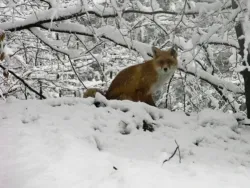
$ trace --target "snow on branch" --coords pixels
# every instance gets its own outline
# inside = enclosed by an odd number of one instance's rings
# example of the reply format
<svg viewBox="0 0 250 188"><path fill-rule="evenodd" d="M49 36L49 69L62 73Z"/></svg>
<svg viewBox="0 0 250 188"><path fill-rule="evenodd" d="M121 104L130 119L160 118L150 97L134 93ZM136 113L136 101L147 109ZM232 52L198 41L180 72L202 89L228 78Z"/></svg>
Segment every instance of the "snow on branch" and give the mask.
<svg viewBox="0 0 250 188"><path fill-rule="evenodd" d="M200 39L199 44L202 44L203 42L208 44L215 45L222 45L237 48L235 49L239 49L239 45L237 41L232 39L221 39L221 38L217 36L213 36L211 37L207 40L201 40Z"/></svg>
<svg viewBox="0 0 250 188"><path fill-rule="evenodd" d="M94 30L94 34L91 30L84 26L79 24L73 23L55 23L51 24L43 24L41 27L45 29L58 32L71 33L77 34L79 35L83 35L95 37L97 36L101 38L106 39L115 43L121 46L132 49L138 52L142 55L144 59L148 59L149 58L148 53L151 52L151 46L147 44L134 40L122 35L120 31L115 27L111 26L104 26L100 28Z"/></svg>
<svg viewBox="0 0 250 188"><path fill-rule="evenodd" d="M48 39L40 29L38 28L32 27L34 28L30 28L30 31L37 37L47 45L54 50L63 54L67 55L71 58L75 58L80 56L81 52L80 50L72 50L71 48L71 50L59 48L60 44L59 45L58 41Z"/></svg>
<svg viewBox="0 0 250 188"><path fill-rule="evenodd" d="M31 27L35 27L40 25L41 24L45 23L49 23L53 21L60 21L84 15L88 13L89 14L93 14L97 16L98 17L113 17L117 16L114 12L114 10L110 8L105 8L101 5L97 5L93 8L89 7L89 8L79 5L74 5L76 6L72 6L65 8L53 8L46 10L36 12L30 15L24 20L20 20L13 22L9 22L0 24L0 28L10 31L16 31L24 29L27 29Z"/></svg>
<svg viewBox="0 0 250 188"><path fill-rule="evenodd" d="M51 48L54 49L54 50L64 54L68 56L70 64L71 64L72 69L80 82L86 90L87 88L80 78L74 67L73 62L72 64L71 58L79 57L81 53L81 51L77 50L69 50L61 49L57 46L55 46L54 42L53 42L45 37L43 33L37 28L32 28L29 30L43 42Z"/></svg>
<svg viewBox="0 0 250 188"><path fill-rule="evenodd" d="M195 68L194 66L190 66L190 65L184 67L183 64L179 63L179 69L184 72L185 72L194 76L196 76L202 80L207 82L208 83L212 85L217 86L221 89L226 89L232 92L240 94L243 94L244 92L241 88L234 84L230 82L225 81L201 69Z"/></svg>
<svg viewBox="0 0 250 188"><path fill-rule="evenodd" d="M79 5L71 6L64 8L52 8L31 14L25 19L12 22L8 22L0 24L0 28L9 31L16 31L24 29L28 29L47 45L57 51L67 55L71 58L76 58L80 56L81 52L78 50L73 50L63 49L55 42L47 38L37 27L53 31L67 33L73 33L78 35L82 35L106 39L124 47L135 50L141 54L144 59L149 59L149 56L152 56L151 45L130 39L129 37L122 35L121 31L115 27L111 26L105 26L92 30L84 26L79 24L63 22L63 23L56 22L88 14L92 14L98 17L104 18L113 17L117 17L118 15L113 8L108 8L101 5L96 5L92 7ZM191 64L183 66L181 61L179 64L179 69L190 74L200 77L203 80L222 89L226 89L235 93L243 93L241 88L232 83L224 81L202 70L195 67ZM223 5L217 1L214 3L203 3L203 6L192 7L188 10L185 10L184 14L193 14L198 13L202 10L203 12L219 10L231 5L227 3ZM220 38L212 35L220 28L215 29L213 28L212 32L200 40L201 43L221 44L231 46L237 48L239 47L236 41L230 40L221 40ZM155 11L126 9L122 10L122 14L126 14L133 13L154 15L155 14L181 14L178 12L172 12L159 10ZM242 10L235 10L227 23L231 22L238 14Z"/></svg>
<svg viewBox="0 0 250 188"><path fill-rule="evenodd" d="M142 55L144 59L149 59L151 55L152 57L151 45L136 41L122 35L116 27L109 26L105 26L95 30L95 32L100 38L107 39L111 41L124 47L132 49L138 52ZM190 64L184 66L180 61L179 66L180 70L192 75L197 76L208 83L220 87L218 88L226 89L232 92L237 93L243 93L242 89L234 84L230 82L224 81L217 77L208 73L208 72L204 71L201 69L196 68L192 65ZM43 28L53 30L51 31L62 32L75 33L81 35L94 36L94 35L90 30L83 26L79 24L69 23L60 23L56 24L43 24ZM70 28L70 32L68 29L66 28Z"/></svg>
<svg viewBox="0 0 250 188"><path fill-rule="evenodd" d="M94 15L100 18L114 18L120 15L113 8L109 8L101 5L96 4L93 6L84 6L80 4L76 4L78 5L71 6L64 8L49 8L51 9L35 12L27 17L27 18L23 20L19 20L12 22L6 22L0 24L0 28L10 31L18 31L23 29L27 29L31 27L36 27L44 23L49 23L55 21L61 21L85 15L90 14ZM160 14L179 15L183 14L188 15L200 14L202 12L214 11L214 12L230 7L231 5L230 3L222 4L218 2L208 3L196 4L199 5L183 12L177 11L168 11L162 10L152 11L136 9L123 9L121 15L130 14L134 14L155 15Z"/></svg>
<svg viewBox="0 0 250 188"><path fill-rule="evenodd" d="M23 79L16 74L14 74L16 73L10 70L7 71L12 74L15 78L22 82L29 90L33 92L39 96L40 96L41 99L46 99L46 97L45 96L34 89ZM0 68L4 70L7 70L5 67L0 64Z"/></svg>
<svg viewBox="0 0 250 188"><path fill-rule="evenodd" d="M231 1L225 1L225 3L223 3L220 1L213 1L209 2L196 2L194 7L193 5L191 8L191 10L194 12L199 12L200 14L204 12L217 12L217 11L226 9L230 7L231 7Z"/></svg>

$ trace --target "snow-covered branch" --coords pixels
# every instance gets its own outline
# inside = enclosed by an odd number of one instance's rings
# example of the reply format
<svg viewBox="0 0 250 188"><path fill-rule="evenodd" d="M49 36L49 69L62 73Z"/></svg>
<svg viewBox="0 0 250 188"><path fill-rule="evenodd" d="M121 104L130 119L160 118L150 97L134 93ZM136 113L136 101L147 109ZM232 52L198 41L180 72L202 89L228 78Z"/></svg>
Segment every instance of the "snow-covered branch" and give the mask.
<svg viewBox="0 0 250 188"><path fill-rule="evenodd" d="M78 4L79 5L72 6L65 8L52 8L38 12L36 12L28 16L23 20L19 20L12 22L1 23L0 28L10 31L17 31L30 28L31 27L36 27L44 23L48 23L56 21L61 21L66 20L77 17L83 16L87 14L94 15L100 18L114 18L120 15L112 8L108 8L104 6L96 4L93 6L88 6L88 7ZM169 11L159 10L155 11L141 10L134 9L122 10L121 15L130 14L155 15L160 14L179 15L183 14L186 15L191 15L198 14L205 11L205 12L213 10L215 12L226 7L227 8L231 5L227 3L226 6L218 2L213 3L201 3L203 4L190 9L183 12L175 11Z"/></svg>
<svg viewBox="0 0 250 188"><path fill-rule="evenodd" d="M225 110L235 109L227 104L233 102L238 106L244 102L244 97L242 98L244 83L238 71L242 59L237 53L241 48L234 28L237 21L247 12L245 4L240 3L239 8L232 9L231 1L215 0L189 1L185 0L171 1L164 8L160 1L152 0L150 4L146 1L126 1L122 2L112 1L96 4L92 1L69 1L43 0L27 3L22 0L17 3L13 1L11 4L4 2L0 4L2 12L1 17L4 22L0 22L0 28L5 30L10 53L10 57L15 61L8 66L8 62L2 61L5 67L18 72L33 87L37 87L37 80L43 80L43 91L48 97L60 94L62 89L73 91L84 88L79 83L83 81L87 86L96 86L105 90L109 84L102 84L102 78L106 77L108 83L114 79L118 72L128 66L150 59L152 55L151 46L157 46L164 49L176 45L179 50L179 70L170 84L157 93L157 103L166 106L164 98L168 92L167 98L171 95L168 107L170 109L184 109L188 111L197 111L210 105L215 108L220 109L226 106ZM5 93L10 88L2 85L6 80L0 69L0 86L6 88ZM86 58L91 50L92 57L97 57L98 64L92 59ZM17 80L10 77L7 81L11 84ZM230 101L225 99L230 92ZM23 90L21 83L17 88ZM24 72L33 72L27 76ZM203 81L210 83L205 85ZM240 35L240 39L245 37Z"/></svg>
<svg viewBox="0 0 250 188"><path fill-rule="evenodd" d="M83 87L87 89L87 88L79 76L71 60L71 58L74 58L79 57L81 52L78 50L69 50L59 49L59 47L54 45L57 45L52 42L53 41L48 40L38 28L31 28L30 31L42 41L51 48L61 53L63 53L63 54L68 56L70 64L71 64L72 69L80 82L83 86Z"/></svg>
<svg viewBox="0 0 250 188"><path fill-rule="evenodd" d="M11 74L17 79L23 83L25 87L26 87L31 91L38 95L38 97L39 95L41 99L46 99L46 97L45 96L34 89L23 79L14 72L10 70L7 71ZM0 68L4 70L6 70L6 68L0 64Z"/></svg>
<svg viewBox="0 0 250 188"><path fill-rule="evenodd" d="M119 32L117 28L110 26L106 26L95 30L95 33L100 37L104 39L107 39L111 41L124 47L132 49L138 52L142 55L144 59L148 59L152 54L151 49L151 45L143 43L138 41L132 40L130 38L122 36L120 32ZM201 69L197 69L194 67L190 65L188 65L186 70L180 63L179 69L189 74L197 76L203 80L209 83L221 87L219 88L224 88L235 93L243 93L242 89L232 83L221 80L221 79L214 76ZM72 23L66 23L68 24L63 23L61 23L56 24L43 24L43 28L49 29L53 31L62 32L69 32L67 28L71 28L71 32L74 33L81 35L94 36L94 34L87 28L81 25Z"/></svg>
<svg viewBox="0 0 250 188"><path fill-rule="evenodd" d="M189 65L184 67L180 62L179 64L179 69L182 70L182 71L197 77L210 84L220 88L221 89L226 89L232 92L236 93L243 94L244 92L241 88L236 85L232 83L227 81L223 81L223 80L213 75L212 75L205 71L201 69L197 69L194 67Z"/></svg>

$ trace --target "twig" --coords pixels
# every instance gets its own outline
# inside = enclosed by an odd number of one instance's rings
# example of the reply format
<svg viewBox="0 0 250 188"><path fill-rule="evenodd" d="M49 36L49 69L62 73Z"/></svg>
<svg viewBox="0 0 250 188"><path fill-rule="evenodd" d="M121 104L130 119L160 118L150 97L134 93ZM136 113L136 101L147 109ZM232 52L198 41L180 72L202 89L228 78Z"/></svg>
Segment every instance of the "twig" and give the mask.
<svg viewBox="0 0 250 188"><path fill-rule="evenodd" d="M23 44L24 54L25 59L26 63L27 65L28 63L27 51L24 43L21 44Z"/></svg>
<svg viewBox="0 0 250 188"><path fill-rule="evenodd" d="M166 103L165 108L168 108L168 99L170 88L171 83L173 79L174 75L173 74L169 81L167 89L167 93L165 103L165 105ZM170 97L170 106L171 104L171 95Z"/></svg>
<svg viewBox="0 0 250 188"><path fill-rule="evenodd" d="M39 47L39 40L37 37L37 43L36 44L37 50L35 56L35 66L38 66L38 61ZM25 51L26 53L26 50Z"/></svg>
<svg viewBox="0 0 250 188"><path fill-rule="evenodd" d="M107 83L107 79L101 66L101 64L97 58L95 57L91 51L92 50L93 50L93 49L98 46L97 44L94 48L93 48L92 47L90 51L87 47L81 39L81 38L78 37L80 36L75 35L78 40L79 38L79 40L84 47L87 51L85 54L88 53L93 57L99 66L100 70L101 73L105 82Z"/></svg>
<svg viewBox="0 0 250 188"><path fill-rule="evenodd" d="M10 70L7 71L10 73L16 78L20 81L29 89L33 92L37 94L39 96L40 96L41 99L46 99L46 97L45 96L41 94L30 86L21 78L12 71ZM6 68L0 64L0 67L4 70L6 70Z"/></svg>
<svg viewBox="0 0 250 188"><path fill-rule="evenodd" d="M175 142L177 146L175 150L171 156L167 159L164 160L162 165L166 162L171 160L175 155L178 150L179 156L179 163L181 163L181 156L179 146L176 140L175 141Z"/></svg>
<svg viewBox="0 0 250 188"><path fill-rule="evenodd" d="M38 38L46 45L50 47L52 49L63 54L67 56L71 65L73 71L77 77L79 81L83 86L86 90L87 88L83 82L80 78L76 71L74 67L69 53L66 52L54 47L52 44L45 40L35 32L31 30L29 31L36 36Z"/></svg>
<svg viewBox="0 0 250 188"><path fill-rule="evenodd" d="M181 156L180 149L179 145L175 139L175 142L178 148L179 159L179 163L181 163Z"/></svg>
<svg viewBox="0 0 250 188"><path fill-rule="evenodd" d="M52 6L50 2L46 0L39 0L42 2L46 2L44 3L48 4L49 8L48 6L49 9L53 7Z"/></svg>
<svg viewBox="0 0 250 188"><path fill-rule="evenodd" d="M69 55L67 55L72 68L72 69L80 82L84 87L86 89L88 89L81 79L76 70L74 67L73 62L72 63L71 59Z"/></svg>

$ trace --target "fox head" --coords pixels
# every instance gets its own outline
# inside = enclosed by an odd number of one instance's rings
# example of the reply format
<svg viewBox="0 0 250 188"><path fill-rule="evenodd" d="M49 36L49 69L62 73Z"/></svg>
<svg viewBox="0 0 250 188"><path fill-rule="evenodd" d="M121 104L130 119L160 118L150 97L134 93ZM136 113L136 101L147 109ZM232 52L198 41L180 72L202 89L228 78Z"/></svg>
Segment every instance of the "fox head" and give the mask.
<svg viewBox="0 0 250 188"><path fill-rule="evenodd" d="M173 48L168 49L170 50L164 51L159 49L155 47L152 47L153 54L153 58L155 66L157 72L163 74L167 74L171 72L174 72L177 68L177 53L175 49Z"/></svg>

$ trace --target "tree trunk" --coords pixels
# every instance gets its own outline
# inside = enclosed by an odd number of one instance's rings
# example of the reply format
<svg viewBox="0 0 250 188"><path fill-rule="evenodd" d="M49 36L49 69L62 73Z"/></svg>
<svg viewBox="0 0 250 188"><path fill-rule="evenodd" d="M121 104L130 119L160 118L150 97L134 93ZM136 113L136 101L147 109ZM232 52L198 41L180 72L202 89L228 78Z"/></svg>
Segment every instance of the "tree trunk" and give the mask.
<svg viewBox="0 0 250 188"><path fill-rule="evenodd" d="M250 73L248 69L246 67L241 73L243 77L244 81L245 96L246 100L247 115L247 119L248 117L250 120ZM244 48L245 41L244 37L240 37L245 35L244 30L243 32L242 22L238 21L240 22L236 23L235 29L240 49L239 54L240 54L243 59L244 57ZM250 58L249 49L246 51L248 51L247 58L247 62L243 61L243 66L250 65ZM233 9L237 9L238 7L238 5L236 1L234 0L232 0L232 7Z"/></svg>
<svg viewBox="0 0 250 188"><path fill-rule="evenodd" d="M245 92L246 102L247 114L247 118L250 119L250 72L246 69L242 72L240 73L243 75L244 81ZM249 60L248 63L250 63Z"/></svg>

